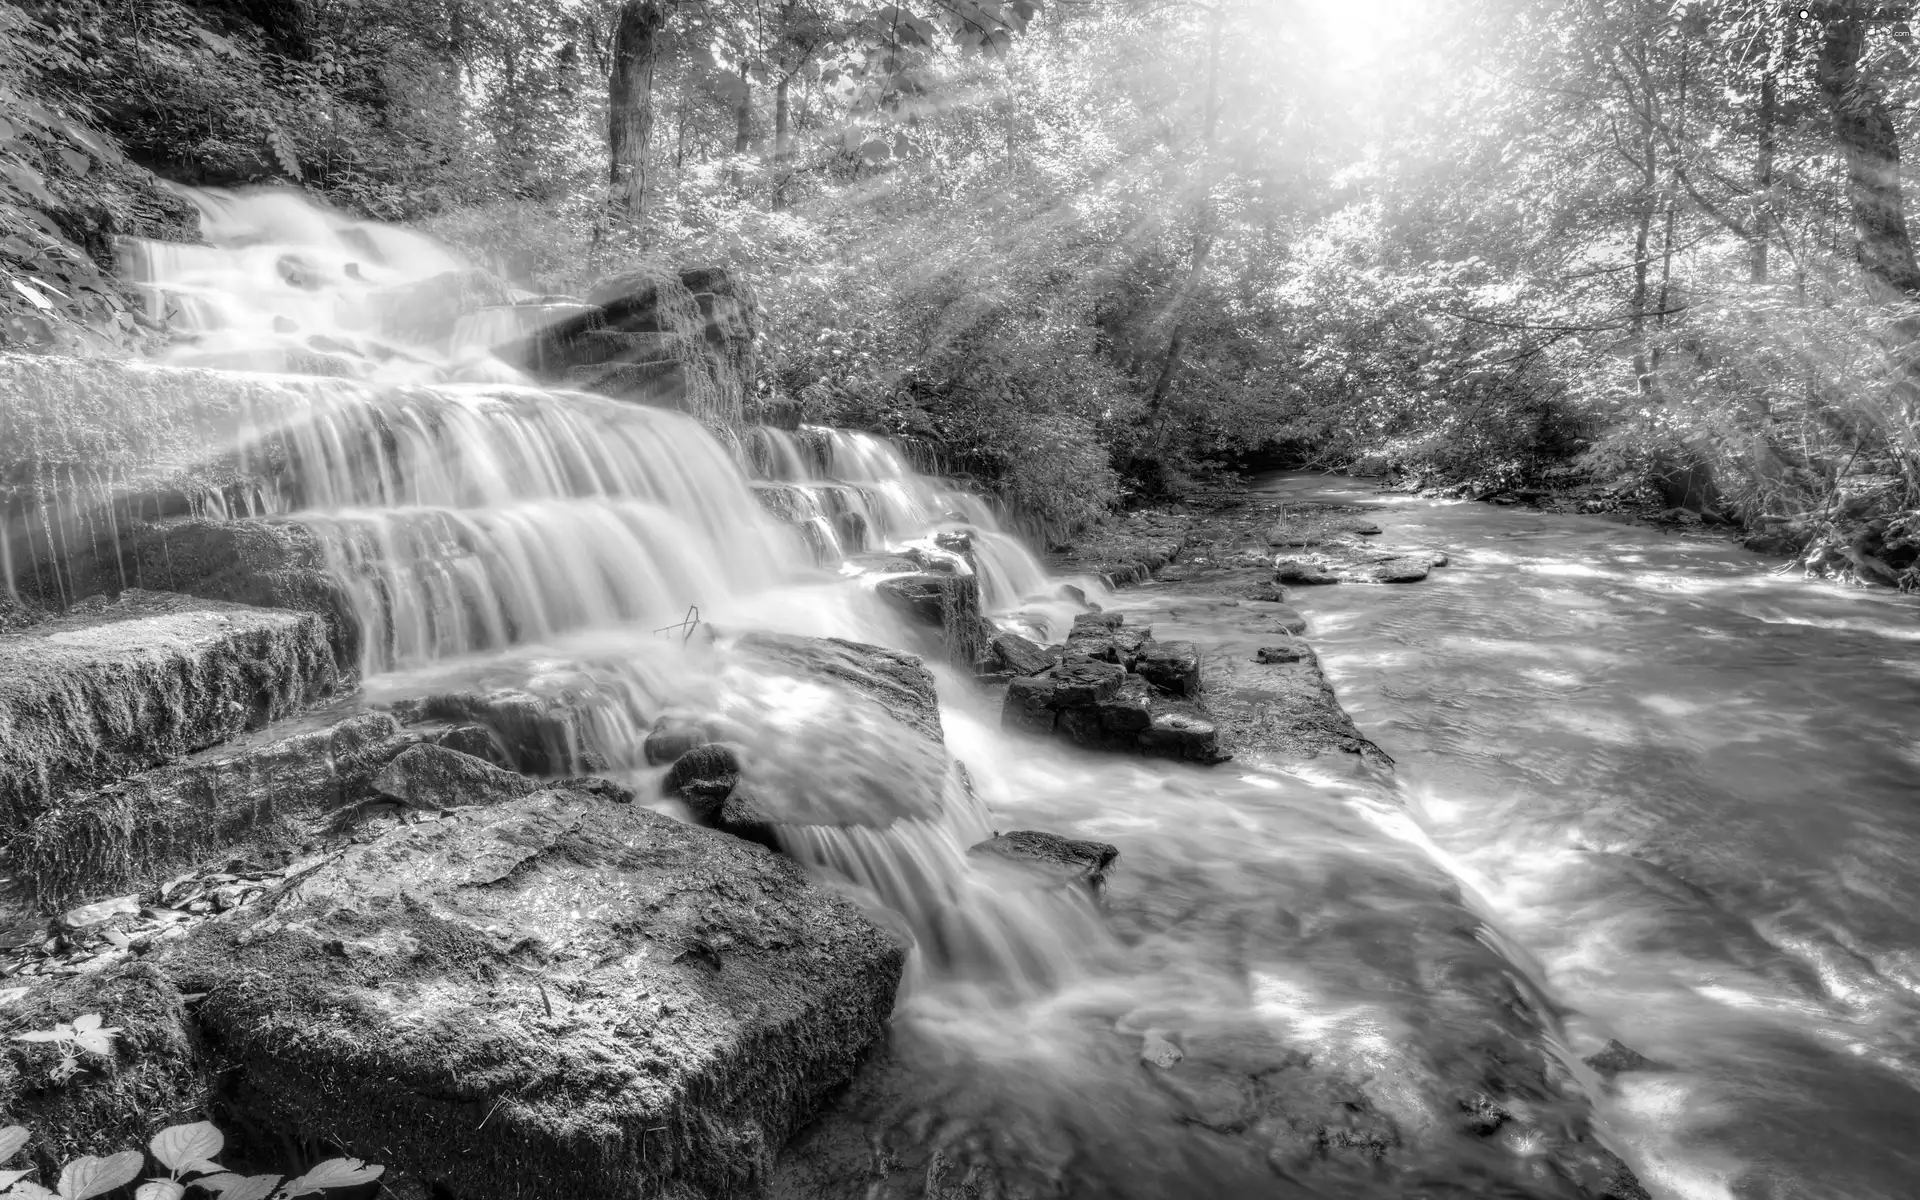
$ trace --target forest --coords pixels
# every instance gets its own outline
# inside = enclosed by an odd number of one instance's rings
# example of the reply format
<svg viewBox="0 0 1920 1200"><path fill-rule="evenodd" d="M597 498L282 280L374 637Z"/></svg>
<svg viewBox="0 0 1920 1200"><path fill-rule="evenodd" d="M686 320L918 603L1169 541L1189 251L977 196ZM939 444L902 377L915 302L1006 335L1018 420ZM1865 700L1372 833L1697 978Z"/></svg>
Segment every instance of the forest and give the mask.
<svg viewBox="0 0 1920 1200"><path fill-rule="evenodd" d="M750 280L767 315L756 407L910 439L1047 529L1072 528L1117 509L1227 487L1250 465L1341 467L1480 497L1573 488L1590 510L1622 506L1740 528L1750 544L1862 582L1912 585L1920 487L1920 287L1901 165L1920 133L1911 5L1763 0L1369 0L933 0L872 7L835 0L14 0L0 17L0 344L65 352L133 352L167 336L116 274L116 235L187 239L192 215L161 184L297 187L337 208L429 231L533 294L568 294L633 263L725 264Z"/></svg>

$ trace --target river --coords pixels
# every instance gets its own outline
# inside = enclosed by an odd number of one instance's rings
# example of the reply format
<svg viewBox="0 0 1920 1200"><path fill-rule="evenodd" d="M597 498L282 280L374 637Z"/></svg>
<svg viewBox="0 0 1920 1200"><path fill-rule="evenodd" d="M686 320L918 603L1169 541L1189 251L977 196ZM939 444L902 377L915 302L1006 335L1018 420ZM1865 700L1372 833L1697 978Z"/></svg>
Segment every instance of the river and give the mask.
<svg viewBox="0 0 1920 1200"><path fill-rule="evenodd" d="M1606 1114L1651 1190L1675 1197L1913 1197L1920 1174L1920 677L1920 607L1914 599L1775 576L1774 563L1720 540L1518 509L1391 498L1384 537L1448 547L1456 564L1417 587L1310 590L1296 597L1333 679L1359 726L1398 760L1401 790L1435 854L1530 957L1573 1024L1621 1041L1671 1070L1624 1075ZM1264 486L1298 498L1381 502L1345 481L1281 476Z"/></svg>
<svg viewBox="0 0 1920 1200"><path fill-rule="evenodd" d="M911 992L897 1021L896 1052L907 1069L843 1107L869 1130L910 1110L958 1143L989 1141L1001 1177L1074 1195L1569 1195L1553 1172L1527 1169L1535 1137L1463 1134L1459 1098L1480 1083L1516 1087L1506 1036L1531 1037L1569 1063L1617 1039L1654 1062L1609 1083L1573 1067L1594 1102L1599 1134L1662 1200L1912 1197L1920 1122L1920 902L1913 863L1920 841L1920 609L1912 599L1793 580L1731 543L1581 517L1380 495L1345 479L1280 475L1257 490L1294 499L1378 504L1383 542L1446 547L1454 563L1418 586L1297 588L1293 599L1347 708L1399 765L1389 785L1324 760L1292 769L1239 763L1205 771L1004 740L991 707L944 686L950 746L970 764L999 828L1041 828L1114 842L1124 856L1110 895L1113 944L1089 949L1080 974L1012 998L939 983ZM1243 615L1184 584L1155 584L1119 594L1116 605L1219 654L1249 651ZM1352 1087L1352 1136L1304 1135L1276 1113L1313 1110L1328 1088ZM1503 971L1532 982L1539 1028L1501 1015ZM1187 1058L1164 1072L1139 1061L1164 1036ZM1275 1065L1296 1051L1336 1084ZM1461 940L1461 906L1485 922L1471 947ZM1371 1137L1390 1141L1384 1170L1363 1151Z"/></svg>

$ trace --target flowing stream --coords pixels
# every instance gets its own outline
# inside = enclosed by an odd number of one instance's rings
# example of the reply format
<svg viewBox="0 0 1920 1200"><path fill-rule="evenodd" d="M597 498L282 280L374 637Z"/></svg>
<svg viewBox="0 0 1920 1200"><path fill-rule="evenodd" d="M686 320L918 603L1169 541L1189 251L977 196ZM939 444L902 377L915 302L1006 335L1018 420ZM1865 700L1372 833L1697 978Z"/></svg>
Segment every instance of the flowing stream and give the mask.
<svg viewBox="0 0 1920 1200"><path fill-rule="evenodd" d="M1343 587L1299 595L1314 640L1360 726L1401 763L1393 785L1333 765L1193 767L1095 755L1003 735L994 703L940 667L946 746L973 786L898 723L877 719L804 670L770 664L733 635L754 630L912 644L869 586L906 549L939 558L935 534L970 531L985 606L1007 624L1058 637L1074 610L982 499L916 472L882 439L843 431L750 429L729 443L687 416L527 384L484 354L477 331L522 328L514 313L481 313L434 347L386 340L368 297L460 266L439 247L277 198L202 197L213 247L154 250L147 278L203 328L182 363L279 371L309 350L399 365L352 380L253 376L237 451L249 491L222 514L304 525L367 631L362 662L376 701L470 686L560 695L588 710L582 742L555 749L560 766L616 772L657 787L641 747L654 719L679 709L724 715L772 766L756 782L807 819L781 833L790 854L912 931L918 948L889 1049L791 1153L775 1193L826 1197L872 1163L835 1154L890 1135L1026 1194L1085 1197L1579 1195L1563 1165L1596 1103L1600 1138L1627 1156L1659 1197L1910 1197L1920 1172L1920 881L1919 623L1911 602L1774 579L1742 551L1591 520L1402 500L1384 512L1390 533L1452 550L1457 564L1419 587ZM1025 885L967 859L965 848L994 830L1038 829L1111 841L1123 851L1104 920L1085 895ZM1246 633L1172 584L1103 598L1215 653L1250 653ZM49 509L24 514L0 545L57 576L68 541ZM1660 1065L1607 1086L1577 1060L1616 1037ZM693 606L725 632L716 645L659 634ZM1287 496L1356 499L1323 479L1279 478L1264 485Z"/></svg>
<svg viewBox="0 0 1920 1200"><path fill-rule="evenodd" d="M1920 1171L1920 659L1920 607L1913 599L1774 576L1771 563L1717 538L1673 536L1593 518L1399 499L1380 516L1388 536L1450 548L1456 564L1418 587L1308 591L1297 598L1344 702L1362 728L1398 759L1400 786L1421 839L1519 946L1589 1040L1615 1037L1668 1070L1624 1075L1607 1114L1652 1190L1675 1197L1912 1197ZM1287 496L1380 503L1384 498L1322 479L1291 477L1267 485Z"/></svg>

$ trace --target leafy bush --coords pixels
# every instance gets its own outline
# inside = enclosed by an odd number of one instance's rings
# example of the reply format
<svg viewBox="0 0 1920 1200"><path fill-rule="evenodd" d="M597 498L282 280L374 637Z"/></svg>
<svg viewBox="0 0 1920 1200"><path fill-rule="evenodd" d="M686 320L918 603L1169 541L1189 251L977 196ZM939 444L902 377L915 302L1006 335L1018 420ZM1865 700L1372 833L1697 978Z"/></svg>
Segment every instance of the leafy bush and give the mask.
<svg viewBox="0 0 1920 1200"><path fill-rule="evenodd" d="M385 1168L349 1158L328 1159L293 1179L277 1174L244 1176L227 1170L214 1160L224 1149L225 1135L210 1122L171 1126L152 1137L148 1149L159 1169L135 1190L135 1200L181 1200L188 1188L205 1190L224 1200L289 1200L333 1189L362 1185L380 1178ZM133 1183L147 1166L147 1155L132 1149L104 1157L84 1156L66 1164L54 1189L27 1180L28 1171L5 1169L4 1165L29 1143L29 1131L20 1125L0 1128L0 1196L8 1200L89 1200Z"/></svg>

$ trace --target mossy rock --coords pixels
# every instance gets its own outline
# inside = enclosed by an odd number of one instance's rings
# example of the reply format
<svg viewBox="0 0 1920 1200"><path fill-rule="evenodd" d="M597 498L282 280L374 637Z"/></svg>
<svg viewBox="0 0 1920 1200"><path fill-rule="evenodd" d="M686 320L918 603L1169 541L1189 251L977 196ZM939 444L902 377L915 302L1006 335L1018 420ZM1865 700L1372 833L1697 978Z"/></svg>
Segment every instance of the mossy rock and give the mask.
<svg viewBox="0 0 1920 1200"><path fill-rule="evenodd" d="M408 1173L467 1200L558 1194L588 1200L691 1193L713 1198L754 1195L777 1150L852 1073L889 1018L905 951L840 897L811 885L795 865L749 843L581 791L552 790L423 825L401 827L292 883L279 897L204 926L166 952L165 967L183 988L208 993L195 1013L211 1047L236 1080L236 1099L266 1121Z"/></svg>
<svg viewBox="0 0 1920 1200"><path fill-rule="evenodd" d="M44 982L16 1003L0 1008L0 1125L23 1124L31 1133L27 1154L45 1187L58 1180L62 1165L81 1155L103 1156L129 1149L144 1150L151 1135L170 1125L205 1119L214 1079L179 992L153 964L134 962L100 972ZM63 1052L55 1043L15 1041L17 1034L44 1030L97 1013L105 1026L118 1028L109 1055L79 1054L77 1073L58 1079Z"/></svg>

